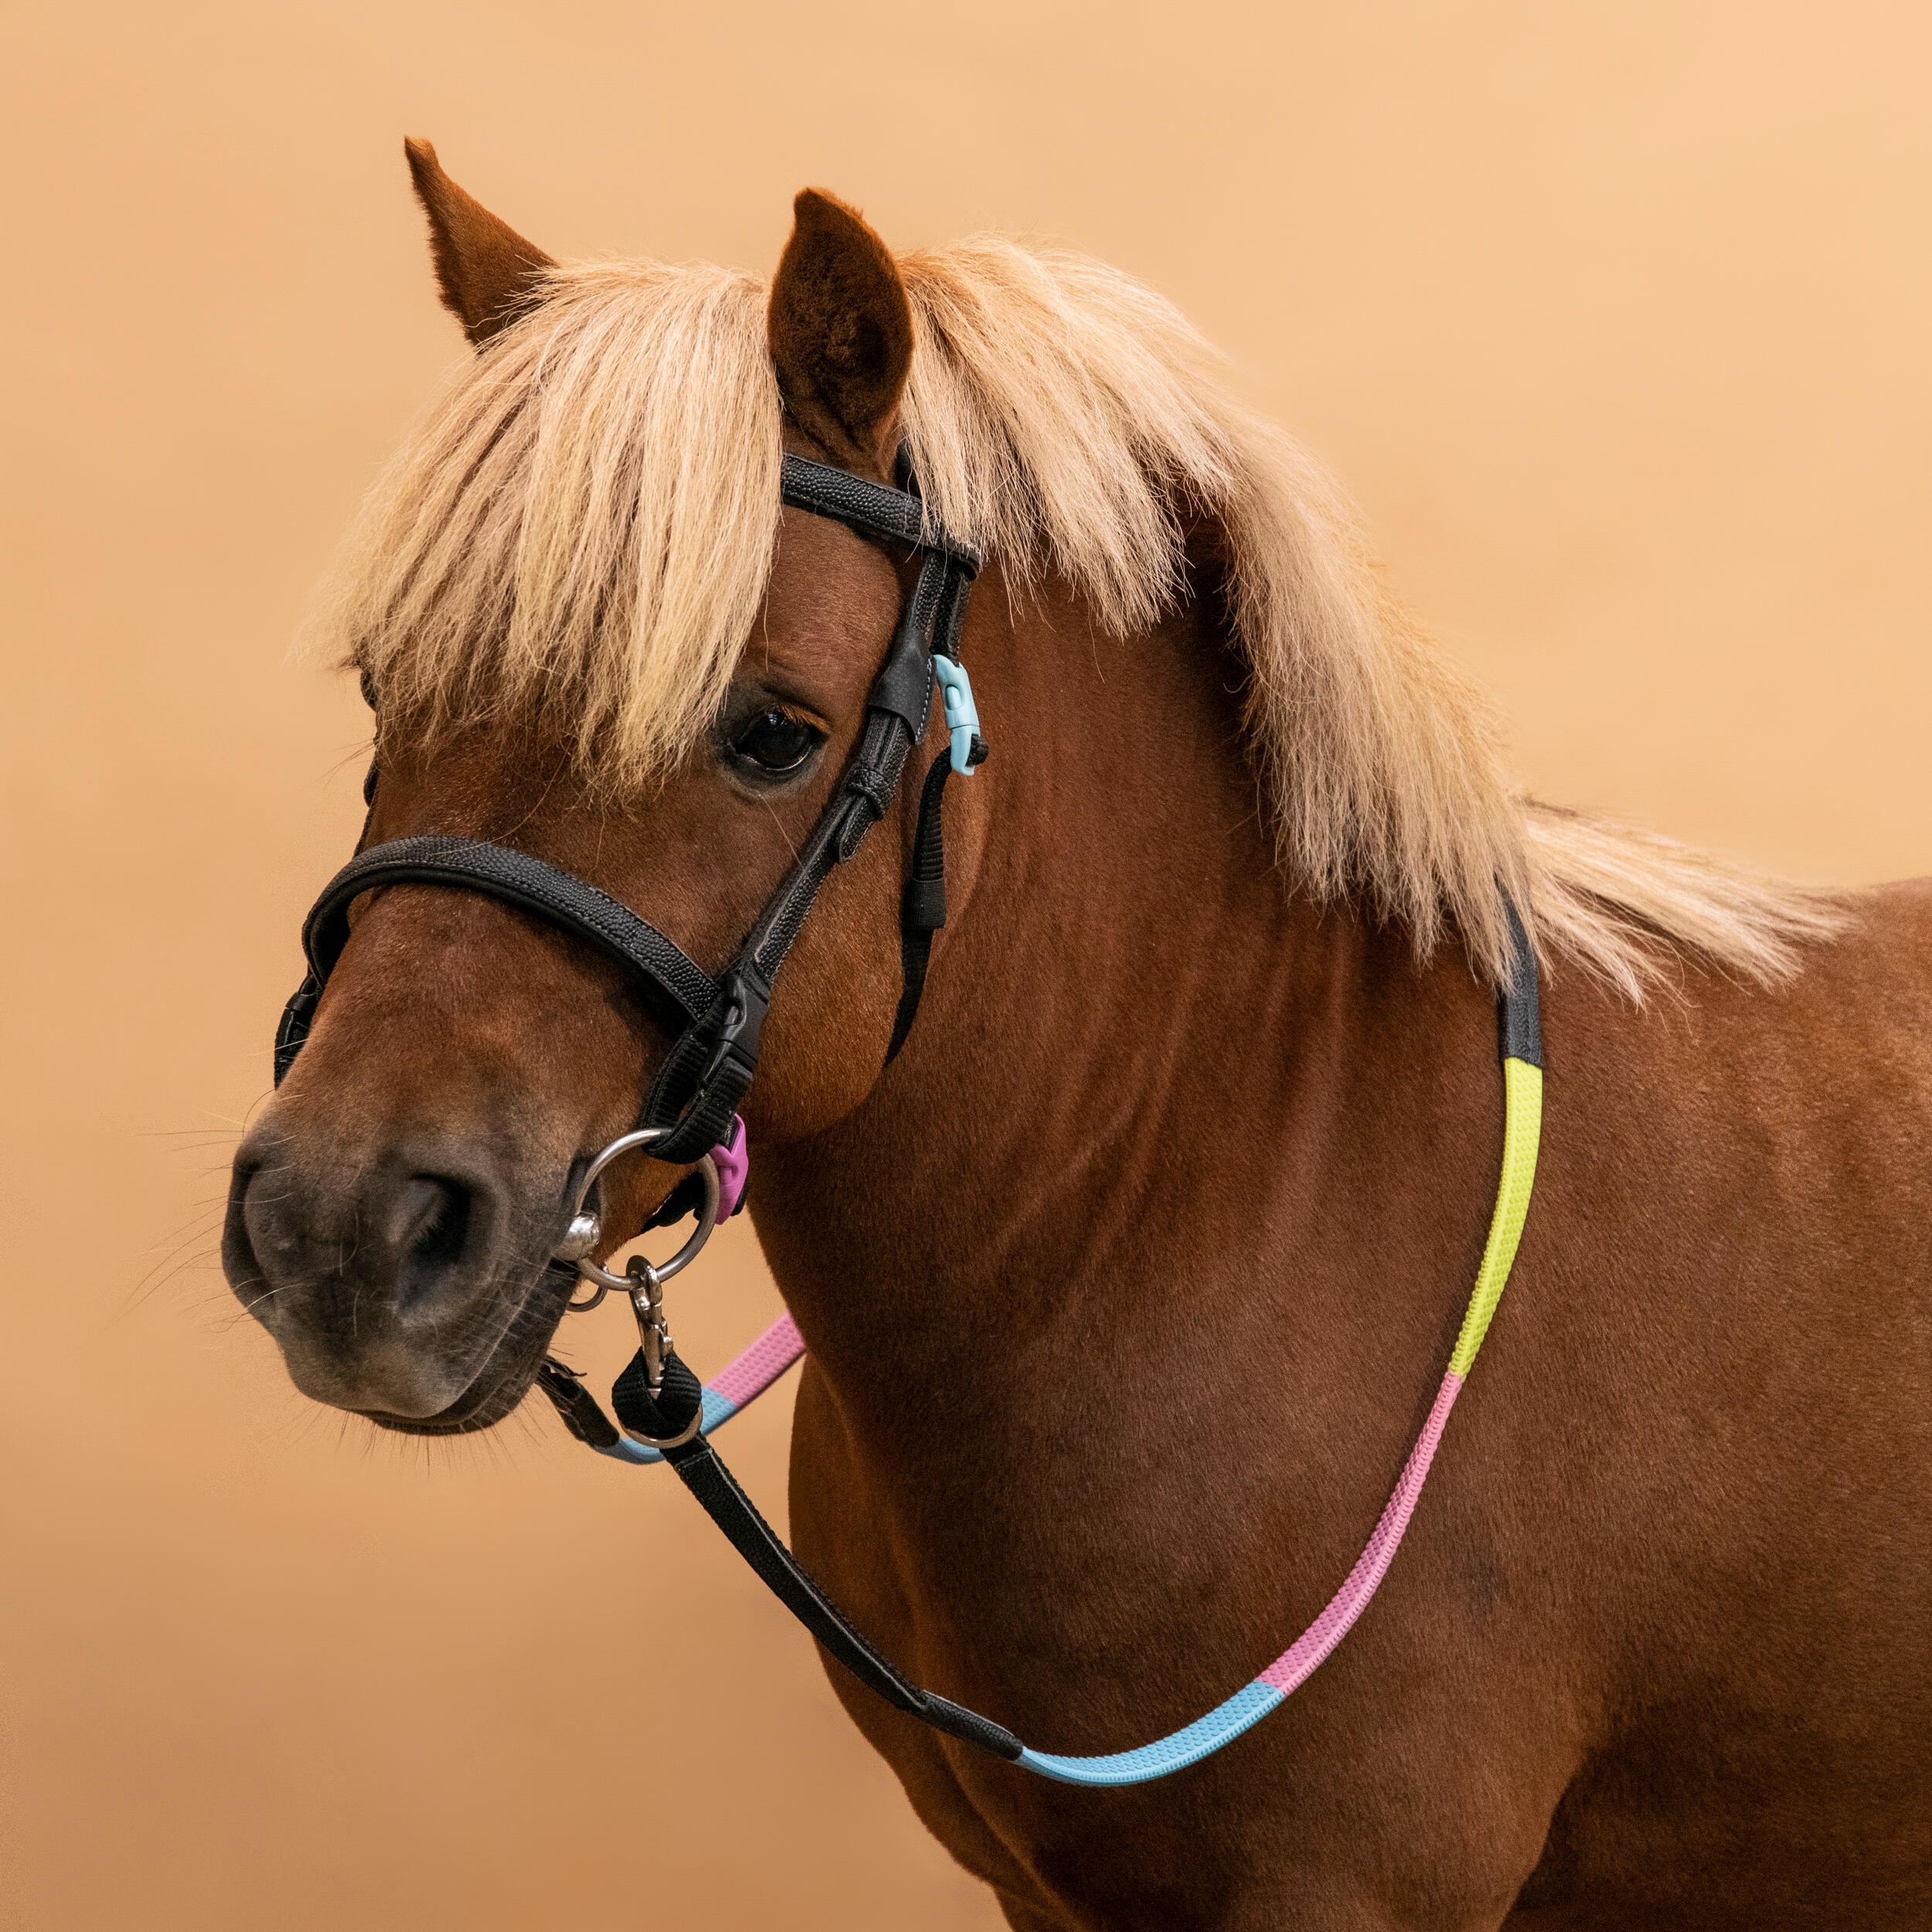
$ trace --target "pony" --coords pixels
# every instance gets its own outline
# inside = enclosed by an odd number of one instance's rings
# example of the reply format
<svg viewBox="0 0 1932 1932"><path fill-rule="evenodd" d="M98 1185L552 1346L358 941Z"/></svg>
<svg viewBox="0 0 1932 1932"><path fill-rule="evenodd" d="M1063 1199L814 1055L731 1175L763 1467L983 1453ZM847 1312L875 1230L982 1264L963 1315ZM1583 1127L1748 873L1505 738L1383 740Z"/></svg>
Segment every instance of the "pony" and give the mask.
<svg viewBox="0 0 1932 1932"><path fill-rule="evenodd" d="M1827 894L1522 794L1483 701L1385 590L1346 500L1304 450L1240 404L1213 352L1165 300L1097 262L991 237L896 257L850 207L808 189L774 278L641 260L562 267L465 194L418 141L406 147L442 297L474 347L368 496L315 607L319 646L362 678L380 760L364 843L434 832L495 841L589 879L711 968L730 956L832 793L917 563L781 500L786 452L888 483L903 451L932 521L986 559L962 636L993 756L945 801L945 896L918 1021L889 1065L917 803L904 787L798 934L744 1109L756 1232L808 1352L794 1413L791 1518L801 1559L862 1628L917 1679L1063 1753L1118 1750L1219 1702L1320 1608L1362 1544L1425 1413L1483 1242L1504 1128L1494 1020L1519 920L1542 971L1547 1108L1536 1185L1507 1298L1382 1594L1294 1699L1219 1753L1158 1785L1094 1791L1041 1781L922 1727L833 1668L834 1687L927 1824L1019 1930L1907 1926L1932 1913L1932 882ZM670 1039L614 963L512 905L412 883L364 894L299 1059L236 1152L223 1251L229 1277L309 1396L424 1436L488 1428L531 1390L570 1292L549 1262L589 1157L630 1124ZM693 1169L641 1159L606 1179L600 1255L648 1223Z"/></svg>

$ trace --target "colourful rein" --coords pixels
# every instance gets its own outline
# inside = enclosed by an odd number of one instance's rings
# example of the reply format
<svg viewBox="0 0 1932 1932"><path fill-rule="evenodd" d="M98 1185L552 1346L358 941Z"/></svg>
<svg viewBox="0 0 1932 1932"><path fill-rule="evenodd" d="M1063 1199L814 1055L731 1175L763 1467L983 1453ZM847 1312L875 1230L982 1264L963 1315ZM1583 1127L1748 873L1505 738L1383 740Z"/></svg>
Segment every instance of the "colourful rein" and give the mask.
<svg viewBox="0 0 1932 1932"><path fill-rule="evenodd" d="M1540 1140L1543 1078L1532 978L1526 1020L1515 1001L1502 1013L1505 1122L1499 1188L1481 1262L1447 1370L1393 1492L1362 1554L1340 1587L1308 1629L1250 1683L1194 1723L1138 1748L1101 1756L1061 1756L1024 1748L1015 1761L1049 1778L1085 1786L1121 1786L1151 1781L1199 1761L1248 1729L1296 1690L1331 1654L1368 1605L1387 1572L1412 1517L1451 1410L1468 1378L1510 1276L1531 1199ZM806 1352L794 1322L787 1313L702 1390L703 1432L709 1435L772 1385ZM662 1460L659 1451L622 1438L599 1451L624 1461L645 1464ZM742 1131L732 1142L741 1189L743 1160Z"/></svg>

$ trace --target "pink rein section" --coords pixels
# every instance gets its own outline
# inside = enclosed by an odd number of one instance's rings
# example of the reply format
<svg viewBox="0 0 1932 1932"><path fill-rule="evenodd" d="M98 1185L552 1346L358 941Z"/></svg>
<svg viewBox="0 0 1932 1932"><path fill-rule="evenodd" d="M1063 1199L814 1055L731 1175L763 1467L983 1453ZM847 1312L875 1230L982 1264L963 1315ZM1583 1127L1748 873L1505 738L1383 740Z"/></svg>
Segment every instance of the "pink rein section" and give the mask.
<svg viewBox="0 0 1932 1932"><path fill-rule="evenodd" d="M1297 1689L1335 1648L1371 1600L1389 1566L1412 1515L1451 1411L1463 1385L1463 1378L1452 1370L1447 1372L1427 1417L1410 1451L1398 1482L1366 1547L1342 1586L1313 1623L1257 1680L1287 1695Z"/></svg>
<svg viewBox="0 0 1932 1932"><path fill-rule="evenodd" d="M802 1356L805 1348L791 1315L787 1312L706 1386L735 1411L764 1392ZM717 1169L719 1191L716 1219L720 1223L737 1212L742 1204L749 1163L747 1132L742 1118L734 1114L730 1139L712 1148L710 1157Z"/></svg>
<svg viewBox="0 0 1932 1932"><path fill-rule="evenodd" d="M736 1408L742 1407L774 1382L804 1354L804 1345L791 1315L787 1312L708 1383L711 1390Z"/></svg>

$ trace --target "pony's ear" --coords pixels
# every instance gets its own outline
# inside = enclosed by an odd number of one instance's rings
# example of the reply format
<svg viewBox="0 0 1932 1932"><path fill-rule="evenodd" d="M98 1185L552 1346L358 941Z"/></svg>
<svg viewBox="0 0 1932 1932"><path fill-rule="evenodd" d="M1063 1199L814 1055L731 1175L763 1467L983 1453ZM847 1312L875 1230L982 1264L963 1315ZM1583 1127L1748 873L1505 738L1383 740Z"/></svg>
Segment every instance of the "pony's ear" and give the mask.
<svg viewBox="0 0 1932 1932"><path fill-rule="evenodd" d="M536 278L554 265L553 260L480 205L444 172L431 142L406 137L404 146L416 192L430 223L432 258L444 304L457 317L471 343L479 349L521 314L534 298Z"/></svg>
<svg viewBox="0 0 1932 1932"><path fill-rule="evenodd" d="M890 474L899 400L911 364L913 329L906 291L889 250L856 213L828 194L808 188L794 201L794 226L773 282L768 316L769 341L784 403L802 428L835 454Z"/></svg>

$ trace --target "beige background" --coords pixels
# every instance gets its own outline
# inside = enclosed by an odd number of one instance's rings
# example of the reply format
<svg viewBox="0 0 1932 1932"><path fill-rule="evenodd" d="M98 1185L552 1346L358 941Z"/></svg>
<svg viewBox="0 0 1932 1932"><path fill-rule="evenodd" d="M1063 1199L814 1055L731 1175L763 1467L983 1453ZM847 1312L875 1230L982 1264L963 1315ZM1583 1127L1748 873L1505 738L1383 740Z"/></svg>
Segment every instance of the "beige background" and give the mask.
<svg viewBox="0 0 1932 1932"><path fill-rule="evenodd" d="M4 758L5 1400L5 1923L38 1927L979 1927L992 1919L839 1717L810 1649L670 1487L583 1456L543 1416L427 1452L305 1406L226 1296L212 1256L226 1151L266 1086L270 1025L295 975L299 914L354 839L366 726L353 692L284 658L306 593L367 477L459 343L434 301L399 138L427 134L460 180L552 252L705 254L769 269L800 184L832 186L903 245L988 226L1058 234L1150 277L1227 348L1247 389L1328 455L1368 509L1394 577L1496 689L1534 785L1815 876L1859 880L1932 868L1932 673L1924 551L1932 418L1928 31L1922 5L1191 5L1168 10L984 0L970 8L376 4L272 7L10 6L0 18L0 192L5 212ZM714 1364L776 1311L751 1241L740 1235L680 1301L680 1340ZM781 1502L788 1396L736 1426L733 1459L768 1505ZM610 1311L594 1347L614 1367L623 1321Z"/></svg>

